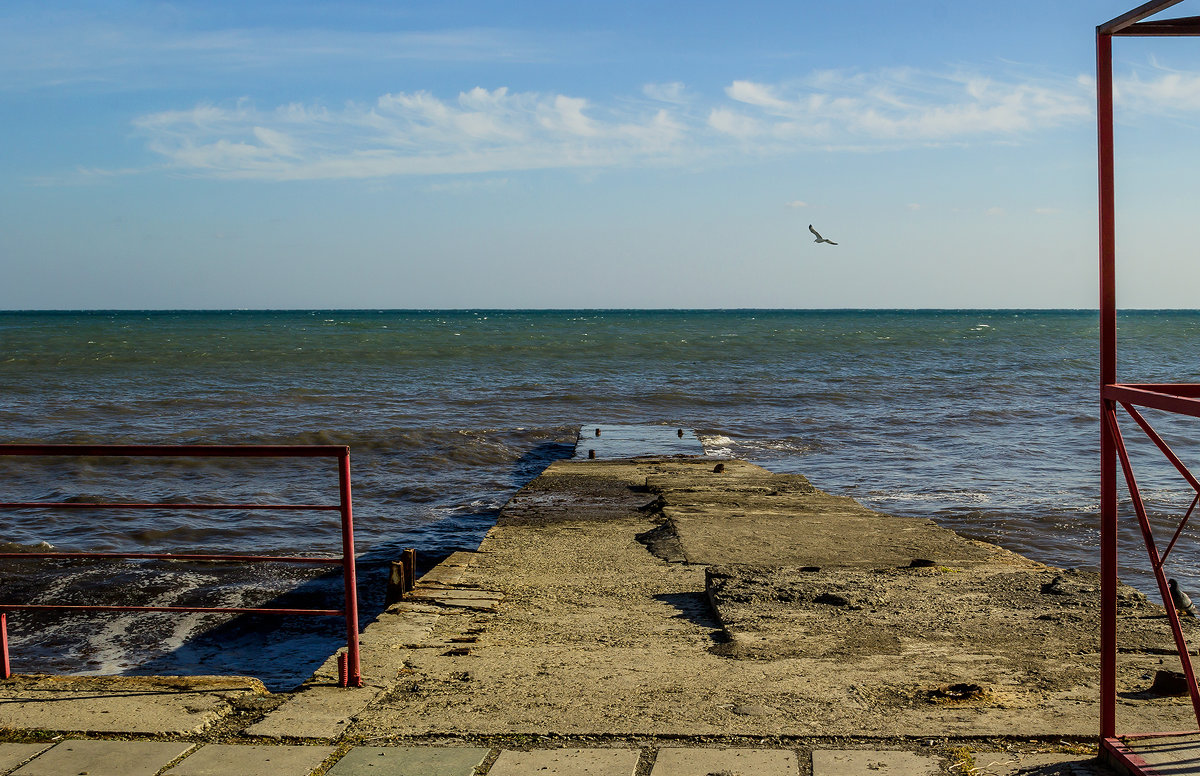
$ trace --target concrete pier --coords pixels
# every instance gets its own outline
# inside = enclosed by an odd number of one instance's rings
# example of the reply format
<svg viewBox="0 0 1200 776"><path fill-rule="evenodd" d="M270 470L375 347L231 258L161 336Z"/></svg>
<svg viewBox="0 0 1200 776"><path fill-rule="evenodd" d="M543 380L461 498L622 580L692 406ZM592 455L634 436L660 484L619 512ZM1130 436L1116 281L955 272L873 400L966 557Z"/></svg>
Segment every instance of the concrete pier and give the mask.
<svg viewBox="0 0 1200 776"><path fill-rule="evenodd" d="M776 474L743 461L674 457L558 461L513 497L476 552L456 553L362 632L364 688L338 689L333 658L298 692L271 696L250 680L163 679L129 693L97 680L17 677L0 685L0 774L43 773L32 766L60 750L46 731L68 733L72 740L132 732L189 744L183 752L156 752L153 773L202 773L203 755L219 764L234 744L244 773L485 773L489 776L573 773L673 776L718 773L814 775L908 773L1026 773L1089 772L1098 726L1098 582L1094 574L1051 568L986 543L968 540L927 520L884 515L815 489L801 476ZM1143 731L1189 729L1187 699L1150 694L1154 671L1177 667L1163 611L1131 588L1122 589L1119 728ZM122 704L154 701L153 714L131 711ZM275 770L251 768L276 748Z"/></svg>

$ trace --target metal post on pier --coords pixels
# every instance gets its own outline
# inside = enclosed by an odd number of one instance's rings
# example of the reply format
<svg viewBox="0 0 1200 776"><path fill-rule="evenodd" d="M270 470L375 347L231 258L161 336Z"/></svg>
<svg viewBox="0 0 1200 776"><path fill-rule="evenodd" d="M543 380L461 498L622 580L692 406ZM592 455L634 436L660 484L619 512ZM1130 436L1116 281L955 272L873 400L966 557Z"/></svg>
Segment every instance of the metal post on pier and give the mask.
<svg viewBox="0 0 1200 776"><path fill-rule="evenodd" d="M350 687L362 687L360 659L357 596L357 585L354 550L349 448L339 455L339 478L340 506L342 521L343 561L345 613L347 640L346 664L348 665L342 685Z"/></svg>

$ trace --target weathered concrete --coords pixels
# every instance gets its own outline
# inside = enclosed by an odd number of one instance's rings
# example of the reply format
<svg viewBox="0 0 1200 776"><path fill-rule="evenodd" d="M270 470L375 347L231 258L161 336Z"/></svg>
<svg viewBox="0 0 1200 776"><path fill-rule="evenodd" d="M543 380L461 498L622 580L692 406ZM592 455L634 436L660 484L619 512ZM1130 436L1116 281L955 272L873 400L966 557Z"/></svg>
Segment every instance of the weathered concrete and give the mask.
<svg viewBox="0 0 1200 776"><path fill-rule="evenodd" d="M63 776L67 774L86 774L90 776L152 776L173 760L193 748L194 744L183 742L74 740L60 743L15 771L13 776Z"/></svg>
<svg viewBox="0 0 1200 776"><path fill-rule="evenodd" d="M0 682L0 729L160 734L181 734L201 732L233 711L236 705L252 698L266 695L267 691L259 680L245 677L88 677L18 675Z"/></svg>
<svg viewBox="0 0 1200 776"><path fill-rule="evenodd" d="M236 716L223 723L251 736L373 743L504 737L651 737L712 745L707 739L805 737L909 740L1004 736L1093 736L1098 728L1097 586L1092 575L1053 569L984 543L967 540L926 520L881 515L813 488L802 476L778 475L741 461L669 459L557 462L512 499L476 553L458 553L421 580L415 595L385 612L362 633L364 689L338 689L334 658L282 705L248 727ZM69 679L20 678L0 683L0 728L173 733L204 731L265 691L242 680L199 688L207 680L85 679L72 694L50 688ZM1176 730L1191 727L1188 701L1147 694L1154 669L1174 667L1173 650L1162 609L1125 587L1121 597L1122 649L1119 662L1119 730ZM503 776L513 753L507 749L491 772Z"/></svg>
<svg viewBox="0 0 1200 776"><path fill-rule="evenodd" d="M710 776L714 774L727 774L731 776L798 776L799 770L798 760L794 752L784 750L748 749L667 748L658 751L656 760L650 776Z"/></svg>
<svg viewBox="0 0 1200 776"><path fill-rule="evenodd" d="M640 754L638 750L617 748L577 749L558 749L525 751L503 751L488 772L488 776L534 776L538 774L552 774L556 776L633 776Z"/></svg>
<svg viewBox="0 0 1200 776"><path fill-rule="evenodd" d="M627 459L642 456L703 456L705 452L702 444L693 430L657 425L636 425L586 424L581 426L574 455L575 459Z"/></svg>
<svg viewBox="0 0 1200 776"><path fill-rule="evenodd" d="M1095 579L1038 564L997 547L967 540L926 520L881 515L812 488L802 476L776 475L745 462L726 461L720 473L711 460L559 461L512 499L458 583L505 594L497 611L467 611L440 618L430 635L431 645L471 639L468 649L413 649L400 683L365 710L349 730L355 736L438 734L914 736L1092 735L1098 726ZM1144 730L1179 729L1189 717L1186 701L1144 695L1154 668L1172 664L1172 647L1161 609L1126 587L1122 594L1121 724Z"/></svg>
<svg viewBox="0 0 1200 776"><path fill-rule="evenodd" d="M940 763L936 758L905 751L838 750L817 750L812 753L812 776L937 776L940 770Z"/></svg>
<svg viewBox="0 0 1200 776"><path fill-rule="evenodd" d="M490 753L489 749L470 747L380 747L360 746L351 750L327 772L328 776L473 776L475 769L483 763Z"/></svg>
<svg viewBox="0 0 1200 776"><path fill-rule="evenodd" d="M1129 748L1136 756L1140 757L1159 774L1174 776L1178 774L1200 774L1200 734L1189 733L1183 735L1154 738L1132 739L1126 741Z"/></svg>
<svg viewBox="0 0 1200 776"><path fill-rule="evenodd" d="M6 774L34 757L49 748L52 744L0 743L0 774Z"/></svg>
<svg viewBox="0 0 1200 776"><path fill-rule="evenodd" d="M343 733L359 713L386 691L394 687L407 670L411 650L443 647L447 649L462 648L459 644L430 641L429 635L443 612L493 611L503 596L499 593L461 588L455 584L468 565L467 553L456 553L436 569L425 576L405 600L388 608L360 633L360 658L364 686L344 689L338 685L337 655L331 656L315 674L279 707L245 730L248 735L272 738L304 738L335 739Z"/></svg>
<svg viewBox="0 0 1200 776"><path fill-rule="evenodd" d="M164 776L228 776L233 773L239 776L307 776L324 763L335 751L334 747L320 746L254 745L228 745L210 744L202 747L165 772Z"/></svg>

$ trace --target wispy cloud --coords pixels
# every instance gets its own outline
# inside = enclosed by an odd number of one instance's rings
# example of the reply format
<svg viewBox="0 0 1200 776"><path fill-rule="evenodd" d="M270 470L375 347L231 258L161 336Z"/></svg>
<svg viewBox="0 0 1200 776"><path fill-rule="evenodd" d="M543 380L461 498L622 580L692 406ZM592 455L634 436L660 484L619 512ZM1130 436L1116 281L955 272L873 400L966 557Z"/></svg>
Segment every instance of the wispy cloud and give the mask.
<svg viewBox="0 0 1200 776"><path fill-rule="evenodd" d="M0 9L0 89L34 89L76 84L98 84L122 90L178 86L181 81L210 81L214 74L285 73L297 67L311 68L404 61L445 62L543 62L551 55L528 34L511 30L477 27L423 31L345 30L322 28L264 28L246 27L202 29L182 10L164 4L134 16L48 8L31 14ZM202 5L189 9L199 15Z"/></svg>
<svg viewBox="0 0 1200 776"><path fill-rule="evenodd" d="M670 82L668 83L653 83L644 85L642 90L644 95L653 100L675 104L684 104L687 100L684 83L678 82Z"/></svg>
<svg viewBox="0 0 1200 776"><path fill-rule="evenodd" d="M1015 136L1089 118L1091 114L1090 94L1076 83L1065 81L1045 84L1024 80L1003 80L968 74L934 74L902 68L864 73L821 71L796 84L775 85L736 80L725 92L738 105L715 107L709 115L709 125L718 132L766 144L796 141L859 150L888 144L931 143Z"/></svg>
<svg viewBox="0 0 1200 776"><path fill-rule="evenodd" d="M871 72L819 71L797 82L772 84L736 79L718 95L706 98L678 82L643 86L641 99L589 99L577 95L474 88L449 98L426 91L388 93L369 103L348 103L339 107L293 104L263 108L248 100L144 115L134 123L149 148L173 168L202 176L283 180L495 173L549 168L578 169L653 164L692 164L703 159L736 159L742 156L839 151L875 151L954 144L1025 142L1054 127L1087 125L1092 119L1093 88L1088 78L1037 79L891 69ZM1160 72L1123 80L1124 105L1149 110L1200 110L1200 74ZM1131 103L1135 90L1143 103Z"/></svg>
<svg viewBox="0 0 1200 776"><path fill-rule="evenodd" d="M479 173L552 168L604 167L669 158L683 136L683 128L664 110L624 116L598 107L581 98L474 88L447 102L427 92L385 94L372 104L348 104L339 111L293 104L263 111L246 99L232 106L201 105L189 110L162 112L138 118L136 128L146 136L150 148L181 169L227 178L312 179Z"/></svg>

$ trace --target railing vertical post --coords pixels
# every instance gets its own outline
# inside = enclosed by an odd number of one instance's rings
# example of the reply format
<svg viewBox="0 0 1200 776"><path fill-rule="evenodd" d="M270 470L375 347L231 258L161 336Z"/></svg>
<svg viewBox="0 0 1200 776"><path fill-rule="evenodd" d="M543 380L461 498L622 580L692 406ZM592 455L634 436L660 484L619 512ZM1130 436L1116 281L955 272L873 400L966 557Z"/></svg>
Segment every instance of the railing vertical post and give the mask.
<svg viewBox="0 0 1200 776"><path fill-rule="evenodd" d="M414 548L407 548L402 551L402 556L404 563L404 574L405 572L404 586L405 592L413 590L415 586L415 573L416 553Z"/></svg>
<svg viewBox="0 0 1200 776"><path fill-rule="evenodd" d="M343 555L343 570L345 593L345 601L344 605L347 637L347 650L346 654L347 666L345 686L356 687L362 686L359 645L357 594L357 585L354 548L350 472L349 447L339 454L339 484L342 525Z"/></svg>
<svg viewBox="0 0 1200 776"><path fill-rule="evenodd" d="M1101 587L1100 730L1101 738L1115 737L1116 691L1118 551L1117 546L1117 443L1112 430L1115 424L1115 403L1104 396L1105 387L1116 382L1115 223L1112 51L1112 35L1096 32L1099 227L1100 407L1100 479Z"/></svg>
<svg viewBox="0 0 1200 776"><path fill-rule="evenodd" d="M7 630L6 613L0 610L0 657L2 657L2 664L0 668L2 668L2 674L0 678L7 679L11 677Z"/></svg>

